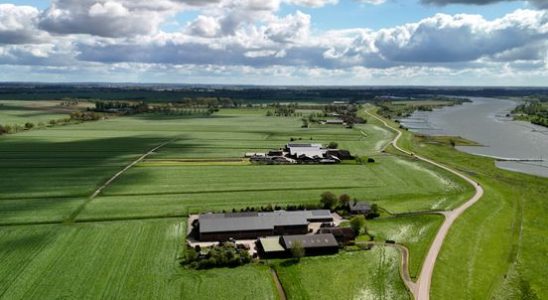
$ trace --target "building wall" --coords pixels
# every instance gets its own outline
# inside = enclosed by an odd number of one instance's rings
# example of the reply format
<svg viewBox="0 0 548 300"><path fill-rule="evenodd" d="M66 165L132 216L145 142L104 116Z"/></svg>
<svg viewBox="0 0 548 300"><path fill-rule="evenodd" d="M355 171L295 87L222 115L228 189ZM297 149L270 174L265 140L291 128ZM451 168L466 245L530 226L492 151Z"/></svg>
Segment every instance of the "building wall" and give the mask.
<svg viewBox="0 0 548 300"><path fill-rule="evenodd" d="M274 229L274 235L291 235L304 234L308 233L308 225L300 225L296 226L276 226Z"/></svg>

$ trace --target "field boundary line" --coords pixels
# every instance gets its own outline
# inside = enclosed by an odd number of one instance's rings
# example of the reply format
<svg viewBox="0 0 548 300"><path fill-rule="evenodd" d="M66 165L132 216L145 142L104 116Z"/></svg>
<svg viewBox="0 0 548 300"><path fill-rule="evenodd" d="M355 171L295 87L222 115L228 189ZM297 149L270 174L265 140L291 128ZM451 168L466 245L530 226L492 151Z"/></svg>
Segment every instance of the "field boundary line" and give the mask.
<svg viewBox="0 0 548 300"><path fill-rule="evenodd" d="M72 223L84 208L106 188L119 177L131 168L159 149L172 142L178 139L177 138L173 138L158 145L153 148L145 153L125 167L120 171L113 175L113 176L97 189L95 190L93 194L80 205L64 222Z"/></svg>
<svg viewBox="0 0 548 300"><path fill-rule="evenodd" d="M286 300L287 298L285 290L282 285L277 272L274 267L270 267L270 271L272 275L273 280L274 280L276 288L278 292L279 298L281 300Z"/></svg>
<svg viewBox="0 0 548 300"><path fill-rule="evenodd" d="M474 187L475 193L471 198L460 206L444 213L445 219L437 233L424 259L421 270L416 283L416 289L412 292L415 300L429 300L432 276L437 258L441 250L441 248L450 228L456 219L470 207L480 200L484 193L484 191L480 184L467 176L456 170L434 161L417 155L407 150L401 148L396 144L402 135L402 131L390 125L383 119L367 110L364 110L367 114L381 122L389 129L395 131L398 135L387 145L391 145L396 149L401 152L445 170L458 176Z"/></svg>

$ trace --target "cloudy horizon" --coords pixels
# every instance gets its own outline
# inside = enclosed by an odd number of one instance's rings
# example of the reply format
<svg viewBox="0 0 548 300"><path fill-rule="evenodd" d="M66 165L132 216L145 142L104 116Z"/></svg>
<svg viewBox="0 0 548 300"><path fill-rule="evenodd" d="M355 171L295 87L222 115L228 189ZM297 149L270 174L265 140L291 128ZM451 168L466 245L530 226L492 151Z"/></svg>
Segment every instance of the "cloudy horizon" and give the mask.
<svg viewBox="0 0 548 300"><path fill-rule="evenodd" d="M0 81L87 82L119 82L215 84L296 85L364 85L545 86L548 79L548 0L521 1L471 0L163 0L150 1L144 0L15 0L0 4Z"/></svg>

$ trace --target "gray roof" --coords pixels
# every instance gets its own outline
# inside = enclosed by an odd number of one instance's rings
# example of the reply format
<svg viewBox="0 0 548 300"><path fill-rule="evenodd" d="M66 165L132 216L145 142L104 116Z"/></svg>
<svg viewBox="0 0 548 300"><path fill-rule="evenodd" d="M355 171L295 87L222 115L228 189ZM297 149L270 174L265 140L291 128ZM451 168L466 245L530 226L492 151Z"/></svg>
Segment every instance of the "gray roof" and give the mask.
<svg viewBox="0 0 548 300"><path fill-rule="evenodd" d="M371 210L371 207L369 203L365 202L357 202L355 203L350 203L350 209L353 211L364 211Z"/></svg>
<svg viewBox="0 0 548 300"><path fill-rule="evenodd" d="M338 243L332 233L327 234L303 235L288 235L282 236L282 242L288 250L293 247L295 241L300 241L305 249L309 248L330 247L338 247Z"/></svg>
<svg viewBox="0 0 548 300"><path fill-rule="evenodd" d="M287 144L287 146L288 151L289 149L289 154L299 156L304 155L311 158L318 157L323 157L327 150L323 149L321 144L299 143L291 143Z"/></svg>
<svg viewBox="0 0 548 300"><path fill-rule="evenodd" d="M199 216L200 232L203 233L225 232L244 231L272 230L277 226L291 226L308 225L308 222L312 222L332 217L329 210L311 210L309 211L286 211L264 212L250 212L236 213L214 214L203 214Z"/></svg>

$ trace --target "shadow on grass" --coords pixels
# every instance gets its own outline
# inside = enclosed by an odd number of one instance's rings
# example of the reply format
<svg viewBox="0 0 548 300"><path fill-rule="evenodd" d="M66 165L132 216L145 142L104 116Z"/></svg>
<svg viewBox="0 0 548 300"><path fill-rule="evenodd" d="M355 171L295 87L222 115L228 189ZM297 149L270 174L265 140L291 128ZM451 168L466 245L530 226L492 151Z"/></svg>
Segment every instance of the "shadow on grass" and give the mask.
<svg viewBox="0 0 548 300"><path fill-rule="evenodd" d="M300 260L295 258L291 258L293 259L289 259L285 260L279 264L282 267L290 267L299 264Z"/></svg>
<svg viewBox="0 0 548 300"><path fill-rule="evenodd" d="M117 172L145 153L173 137L130 137L102 138L66 141L53 141L22 138L16 135L0 139L0 168L2 172L2 180L0 180L0 211L10 219L5 221L11 224L27 223L31 220L38 220L42 222L57 221L65 215L73 206L70 202L77 198L87 198ZM141 172L137 177L134 173L129 182L133 183L146 182L147 173ZM66 138L75 138L71 136Z"/></svg>

